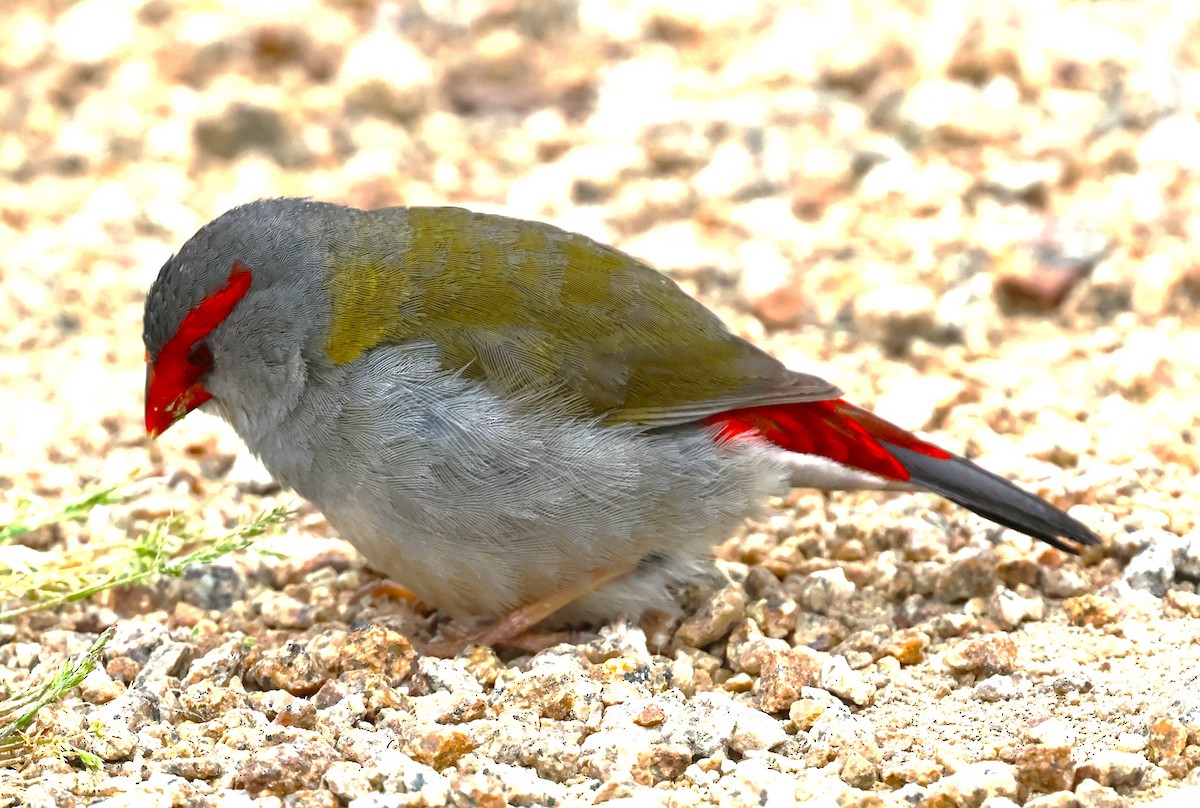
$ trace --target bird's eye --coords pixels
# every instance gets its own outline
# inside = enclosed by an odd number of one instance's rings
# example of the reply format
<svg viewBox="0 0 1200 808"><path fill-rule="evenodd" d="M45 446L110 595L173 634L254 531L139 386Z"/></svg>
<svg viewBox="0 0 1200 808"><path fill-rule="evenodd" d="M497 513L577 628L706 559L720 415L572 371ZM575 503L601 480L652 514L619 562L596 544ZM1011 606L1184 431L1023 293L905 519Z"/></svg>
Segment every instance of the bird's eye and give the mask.
<svg viewBox="0 0 1200 808"><path fill-rule="evenodd" d="M187 358L189 363L193 366L206 369L211 367L213 363L213 357L211 351L207 345L203 343L196 343L191 349Z"/></svg>

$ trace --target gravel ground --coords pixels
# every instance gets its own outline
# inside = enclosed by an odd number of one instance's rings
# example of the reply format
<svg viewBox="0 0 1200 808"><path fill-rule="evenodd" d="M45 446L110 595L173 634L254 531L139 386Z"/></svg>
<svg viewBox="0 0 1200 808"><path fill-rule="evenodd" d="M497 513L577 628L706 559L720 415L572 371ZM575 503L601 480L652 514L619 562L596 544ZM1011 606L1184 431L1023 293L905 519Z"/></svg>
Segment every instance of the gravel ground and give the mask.
<svg viewBox="0 0 1200 808"><path fill-rule="evenodd" d="M375 577L311 508L253 549L176 579L126 589L0 627L0 674L12 689L44 675L115 625L101 668L39 721L102 761L98 772L52 755L0 773L0 799L27 805L589 805L1073 806L1200 805L1200 147L1200 4L1181 2L834 2L650 0L437 0L414 2L84 0L78 3L0 1L0 492L60 499L88 482L153 479L144 497L99 511L85 524L23 536L33 553L126 536L171 511L218 530L287 500L220 422L196 415L153 444L142 435L141 298L165 258L201 224L234 204L264 196L305 195L360 206L446 202L545 220L614 244L661 267L756 343L845 387L849 397L1048 496L1105 537L1104 545L1073 559L929 497L797 493L717 550L729 584L697 596L685 619L606 626L596 639L521 658L479 651L448 661L416 653L434 618L352 595Z"/></svg>

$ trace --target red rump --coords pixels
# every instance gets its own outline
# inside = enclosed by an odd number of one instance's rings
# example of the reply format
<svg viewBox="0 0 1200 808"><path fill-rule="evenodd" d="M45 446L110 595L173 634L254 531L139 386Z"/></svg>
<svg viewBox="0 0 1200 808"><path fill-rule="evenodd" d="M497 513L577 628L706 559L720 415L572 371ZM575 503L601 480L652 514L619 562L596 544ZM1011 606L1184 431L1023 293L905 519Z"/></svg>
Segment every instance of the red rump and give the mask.
<svg viewBox="0 0 1200 808"><path fill-rule="evenodd" d="M938 459L950 459L952 455L869 412L839 399L753 407L724 412L709 417L705 423L722 427L720 438L726 441L743 435L756 435L783 449L797 453L815 455L892 480L907 481L910 473L880 444L880 440Z"/></svg>

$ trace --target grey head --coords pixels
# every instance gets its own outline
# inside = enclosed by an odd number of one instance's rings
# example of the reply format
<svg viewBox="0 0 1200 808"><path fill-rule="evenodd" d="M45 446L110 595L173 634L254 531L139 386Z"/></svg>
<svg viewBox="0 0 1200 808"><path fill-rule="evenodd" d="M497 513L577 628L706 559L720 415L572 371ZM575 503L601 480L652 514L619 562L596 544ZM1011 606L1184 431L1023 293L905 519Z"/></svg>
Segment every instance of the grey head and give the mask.
<svg viewBox="0 0 1200 808"><path fill-rule="evenodd" d="M191 409L208 401L249 443L255 434L265 433L294 407L304 389L310 361L322 355L320 337L328 331L328 295L324 292L325 252L331 225L358 212L351 209L301 199L285 198L256 201L230 210L204 226L163 265L145 302L143 338L148 354L147 429L156 435Z"/></svg>

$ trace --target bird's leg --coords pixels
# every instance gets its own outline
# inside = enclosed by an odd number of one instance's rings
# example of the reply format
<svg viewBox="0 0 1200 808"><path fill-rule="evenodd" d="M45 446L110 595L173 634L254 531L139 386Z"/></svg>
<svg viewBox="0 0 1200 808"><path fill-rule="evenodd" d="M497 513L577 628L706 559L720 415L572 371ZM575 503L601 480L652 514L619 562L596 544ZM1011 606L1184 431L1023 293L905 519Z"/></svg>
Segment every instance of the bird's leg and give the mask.
<svg viewBox="0 0 1200 808"><path fill-rule="evenodd" d="M578 644L594 640L598 635L594 632L581 629L552 630L528 630L516 635L495 641L491 646L509 649L528 654L534 654L559 644ZM455 626L446 626L443 631L451 636L418 647L422 653L446 657L460 653L468 647L481 644L477 638L482 632L474 633L456 630Z"/></svg>
<svg viewBox="0 0 1200 808"><path fill-rule="evenodd" d="M544 597L518 607L487 627L475 633L431 643L424 648L425 652L437 656L452 656L473 645L510 647L528 651L541 650L559 642L578 639L580 635L574 632L532 632L534 626L580 598L634 570L636 565L620 564L598 570L575 585L559 589Z"/></svg>

